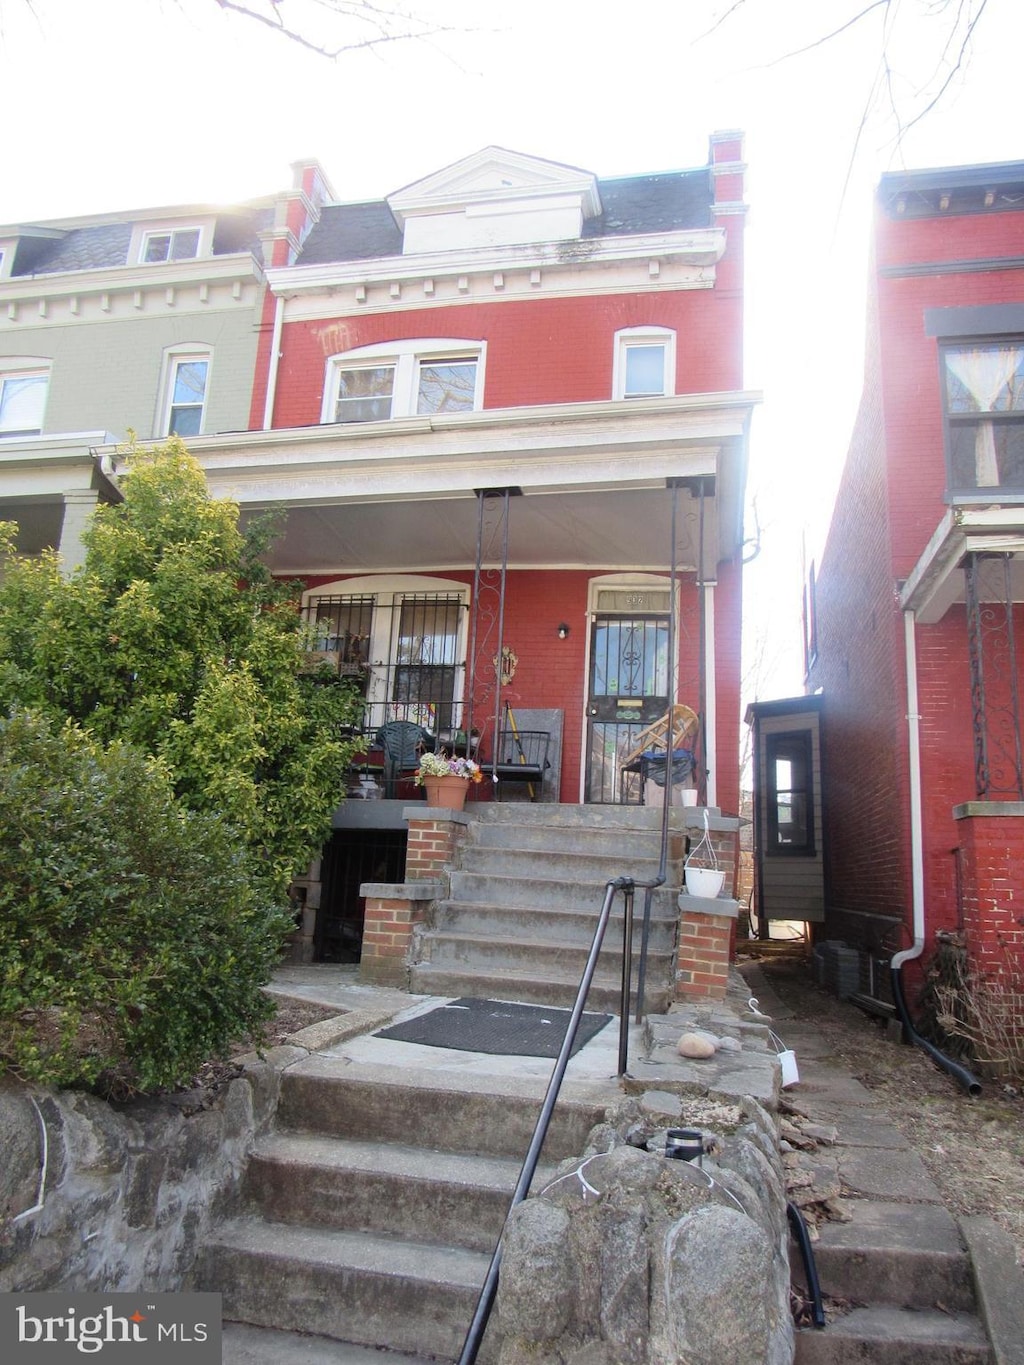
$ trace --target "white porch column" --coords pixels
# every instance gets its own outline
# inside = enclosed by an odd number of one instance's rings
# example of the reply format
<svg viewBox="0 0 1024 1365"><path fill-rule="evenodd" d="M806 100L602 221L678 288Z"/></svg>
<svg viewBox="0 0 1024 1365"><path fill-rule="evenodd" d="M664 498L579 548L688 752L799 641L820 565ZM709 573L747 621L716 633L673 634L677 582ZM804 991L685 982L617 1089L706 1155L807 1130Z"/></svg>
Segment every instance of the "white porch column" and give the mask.
<svg viewBox="0 0 1024 1365"><path fill-rule="evenodd" d="M704 603L704 633L703 650L705 673L705 726L704 743L707 771L707 806L717 806L717 687L715 637L715 580L708 580L703 583Z"/></svg>
<svg viewBox="0 0 1024 1365"><path fill-rule="evenodd" d="M64 508L63 521L58 549L62 560L62 574L67 577L84 562L85 550L82 537L89 525L98 502L98 492L93 490L64 491L62 496Z"/></svg>

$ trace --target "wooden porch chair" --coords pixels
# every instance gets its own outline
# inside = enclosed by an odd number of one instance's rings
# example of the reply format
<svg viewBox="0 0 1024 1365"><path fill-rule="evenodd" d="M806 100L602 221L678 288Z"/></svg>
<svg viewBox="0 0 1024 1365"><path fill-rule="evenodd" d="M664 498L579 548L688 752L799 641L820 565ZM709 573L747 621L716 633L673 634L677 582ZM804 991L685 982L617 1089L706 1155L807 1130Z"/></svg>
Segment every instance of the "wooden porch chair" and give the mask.
<svg viewBox="0 0 1024 1365"><path fill-rule="evenodd" d="M684 742L695 738L699 725L699 717L691 708L683 704L676 704L658 720L647 727L636 736L637 743L631 751L620 759L621 768L637 761L647 752L653 750L664 752L668 749L674 753L678 748L691 747ZM671 740L667 736L671 722Z"/></svg>

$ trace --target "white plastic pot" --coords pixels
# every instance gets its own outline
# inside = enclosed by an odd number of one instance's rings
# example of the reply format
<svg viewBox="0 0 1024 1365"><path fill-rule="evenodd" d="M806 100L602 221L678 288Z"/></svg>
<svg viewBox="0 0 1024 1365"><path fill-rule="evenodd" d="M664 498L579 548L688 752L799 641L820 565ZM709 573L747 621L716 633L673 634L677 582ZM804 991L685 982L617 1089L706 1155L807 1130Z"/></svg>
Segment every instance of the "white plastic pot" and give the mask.
<svg viewBox="0 0 1024 1365"><path fill-rule="evenodd" d="M725 874L724 870L715 870L707 868L692 867L687 865L685 869L685 881L687 890L690 895L713 899L718 897L724 885Z"/></svg>

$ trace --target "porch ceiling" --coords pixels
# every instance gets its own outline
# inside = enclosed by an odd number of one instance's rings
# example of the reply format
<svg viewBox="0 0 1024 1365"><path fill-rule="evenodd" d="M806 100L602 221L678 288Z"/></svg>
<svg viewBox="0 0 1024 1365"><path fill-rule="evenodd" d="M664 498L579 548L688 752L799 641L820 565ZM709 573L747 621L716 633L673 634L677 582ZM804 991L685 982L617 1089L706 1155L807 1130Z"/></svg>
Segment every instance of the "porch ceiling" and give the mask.
<svg viewBox="0 0 1024 1365"><path fill-rule="evenodd" d="M741 540L749 418L758 394L731 393L612 403L575 404L423 417L351 427L333 425L202 438L190 442L215 496L237 499L245 515L277 505L286 512L285 532L274 549L273 569L290 573L400 571L471 567L476 560L477 489L512 487L522 490L511 502L508 563L518 567L584 567L663 568L670 559L671 480L705 480L705 574L713 577L717 560L733 555ZM678 564L694 569L699 545L698 500L687 487L679 493Z"/></svg>
<svg viewBox="0 0 1024 1365"><path fill-rule="evenodd" d="M988 507L954 507L947 511L900 592L901 609L912 611L919 624L932 624L939 621L952 606L965 603L966 586L963 565L968 553L1011 555L1011 590L1014 601L1024 601L1024 507L992 506Z"/></svg>
<svg viewBox="0 0 1024 1365"><path fill-rule="evenodd" d="M471 568L475 565L478 518L477 499L465 494L462 498L288 507L284 512L284 532L274 547L272 567L278 572L294 574L332 572L343 566L345 572L396 571L427 571L442 568ZM664 488L620 490L614 493L580 492L523 495L510 499L509 534L509 566L520 568L588 567L662 569L669 563L671 543L671 493ZM679 568L692 570L696 567L699 542L698 503L687 491L678 497L677 558ZM718 538L712 499L706 504L705 569L711 575L718 558Z"/></svg>

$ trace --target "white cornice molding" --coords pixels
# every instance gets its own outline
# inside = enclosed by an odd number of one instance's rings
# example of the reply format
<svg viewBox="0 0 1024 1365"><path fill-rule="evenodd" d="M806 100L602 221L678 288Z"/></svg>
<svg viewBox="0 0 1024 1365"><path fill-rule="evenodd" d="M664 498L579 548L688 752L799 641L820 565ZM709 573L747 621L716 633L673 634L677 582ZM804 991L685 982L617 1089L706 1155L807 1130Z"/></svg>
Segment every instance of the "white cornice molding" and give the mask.
<svg viewBox="0 0 1024 1365"><path fill-rule="evenodd" d="M245 281L263 279L263 269L250 251L169 263L130 265L91 270L58 272L7 278L0 281L0 305L38 299L153 289L172 289L238 280Z"/></svg>
<svg viewBox="0 0 1024 1365"><path fill-rule="evenodd" d="M154 311L179 313L221 309L254 308L264 276L261 266L249 252L176 264L172 271L161 265L128 266L102 270L0 279L0 332L7 333L48 326L70 326L86 322L122 320Z"/></svg>
<svg viewBox="0 0 1024 1365"><path fill-rule="evenodd" d="M212 491L248 504L375 501L390 497L417 498L471 497L478 486L514 484L538 494L576 488L591 489L664 486L665 478L717 473L724 448L745 448L751 414L761 396L746 391L643 400L551 405L409 418L388 422L229 433L190 439L189 450L202 464ZM117 462L117 448L98 452Z"/></svg>
<svg viewBox="0 0 1024 1365"><path fill-rule="evenodd" d="M633 260L678 260L691 265L716 265L726 250L726 236L721 228L711 228L667 233L653 233L611 237L574 239L558 242L482 248L311 265L299 265L268 270L267 279L272 292L288 295L327 290L340 287L396 282L531 269L601 266Z"/></svg>

